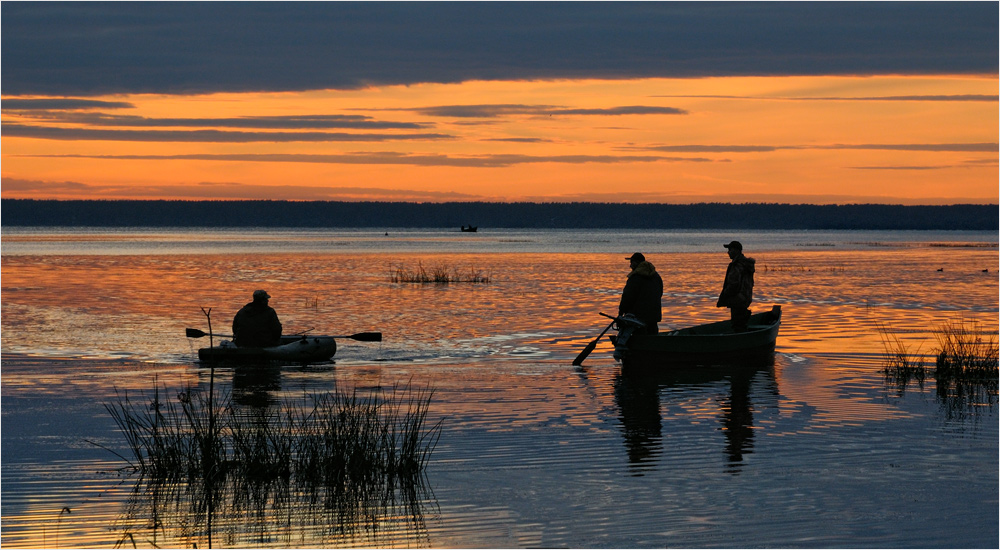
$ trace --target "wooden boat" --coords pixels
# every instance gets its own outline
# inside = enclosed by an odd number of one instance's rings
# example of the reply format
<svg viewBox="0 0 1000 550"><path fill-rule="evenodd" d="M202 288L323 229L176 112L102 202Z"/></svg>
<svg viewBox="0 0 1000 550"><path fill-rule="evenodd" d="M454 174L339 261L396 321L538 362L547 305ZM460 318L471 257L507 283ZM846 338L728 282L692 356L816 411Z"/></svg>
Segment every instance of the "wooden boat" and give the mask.
<svg viewBox="0 0 1000 550"><path fill-rule="evenodd" d="M282 336L280 345L263 348L256 348L238 347L229 340L223 340L218 345L199 349L198 356L201 361L229 361L243 363L283 362L296 363L308 363L328 361L335 355L337 348L336 339L332 336Z"/></svg>
<svg viewBox="0 0 1000 550"><path fill-rule="evenodd" d="M729 320L690 327L652 335L629 335L623 345L618 345L619 336L623 336L622 321L617 322L619 334L610 336L611 341L616 345L616 355L620 354L623 368L667 367L672 365L711 364L728 364L746 362L773 354L781 320L781 306L773 306L770 311L751 315L746 332L735 333Z"/></svg>
<svg viewBox="0 0 1000 550"><path fill-rule="evenodd" d="M461 225L461 231L464 232L477 232L478 228L478 226L470 226L472 225L467 226L463 225L462 227Z"/></svg>

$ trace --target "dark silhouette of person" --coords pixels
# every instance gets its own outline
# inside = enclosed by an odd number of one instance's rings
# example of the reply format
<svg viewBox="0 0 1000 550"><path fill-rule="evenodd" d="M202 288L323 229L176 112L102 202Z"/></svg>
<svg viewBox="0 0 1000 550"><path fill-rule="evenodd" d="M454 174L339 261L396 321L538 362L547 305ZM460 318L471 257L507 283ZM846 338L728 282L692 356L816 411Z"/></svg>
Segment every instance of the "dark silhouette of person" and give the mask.
<svg viewBox="0 0 1000 550"><path fill-rule="evenodd" d="M234 317L233 326L234 343L240 347L267 347L279 345L282 332L282 326L274 309L268 305L269 296L265 290L256 290L253 294L253 301L242 307Z"/></svg>
<svg viewBox="0 0 1000 550"><path fill-rule="evenodd" d="M630 263L630 270L625 287L622 292L618 313L619 317L631 313L646 325L641 329L637 330L634 334L655 334L659 331L657 324L662 319L661 302L663 291L663 284L662 279L656 271L654 266L646 260L643 254L637 252L626 258Z"/></svg>
<svg viewBox="0 0 1000 550"><path fill-rule="evenodd" d="M749 307L752 301L752 293L754 285L755 259L744 256L742 245L739 241L733 241L723 246L728 249L731 261L727 268L724 284L717 303L717 307L730 307L732 325L734 332L746 332L749 318L751 314Z"/></svg>

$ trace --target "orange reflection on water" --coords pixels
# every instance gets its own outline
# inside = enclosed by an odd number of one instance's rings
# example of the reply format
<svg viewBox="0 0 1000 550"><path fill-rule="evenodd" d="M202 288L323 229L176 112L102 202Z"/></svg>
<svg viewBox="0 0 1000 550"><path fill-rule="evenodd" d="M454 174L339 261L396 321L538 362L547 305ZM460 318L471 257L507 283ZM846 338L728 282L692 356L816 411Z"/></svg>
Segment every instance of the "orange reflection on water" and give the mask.
<svg viewBox="0 0 1000 550"><path fill-rule="evenodd" d="M388 387L402 382L435 390L430 416L448 419L449 430L433 457L454 481L463 465L478 465L471 475L534 479L531 475L589 467L621 477L651 475L669 463L672 472L692 471L709 478L717 469L735 475L777 445L774 441L874 423L912 414L885 402L879 371L883 349L877 326L891 327L923 354L931 355L935 333L948 319L976 319L985 332L997 332L996 250L920 248L850 251L818 249L749 253L757 259L755 309L781 304L784 314L774 367L742 379L729 373L693 379L666 376L638 384L622 378L605 340L578 371L568 366L577 353L607 325L598 312L614 313L628 267L622 254L445 253L157 254L10 256L3 257L3 354L28 354L17 369L5 357L3 395L74 399L92 405L94 416L113 395L112 386L149 390L156 375L163 385L207 387L208 370L191 362L203 341L184 339L184 327L207 328L200 307L211 307L214 332L227 333L232 316L256 288L267 289L288 333L348 334L368 329L383 332L381 345L343 341L335 365L281 368L272 381L246 382L230 369L219 369L217 380L241 398L286 398L337 387ZM41 500L24 504L24 514L5 515L5 546L53 546L56 527L60 546L108 545L106 530L128 497L111 491L118 479L87 480L83 486L96 495L84 504L74 503L76 485L39 488ZM389 511L383 545L480 546L485 539L503 545L544 540L503 503L477 502L472 506L451 498L439 523L411 529L389 525L406 514ZM722 253L648 254L665 280L663 329L725 319L728 311L714 306L728 259ZM394 267L488 271L490 283L419 284L390 282ZM308 525L294 533L271 532L265 545L369 545ZM175 534L174 543L205 542L198 533ZM73 497L72 514L58 518L60 505ZM284 511L307 524L309 510ZM269 526L289 517L274 515L261 520ZM14 538L7 535L8 524L24 527ZM227 542L250 544L243 531ZM471 534L470 525L483 525L488 535ZM515 485L510 492L538 491ZM97 367L82 357L100 357ZM63 363L45 357L70 357ZM784 452L807 453L794 446Z"/></svg>

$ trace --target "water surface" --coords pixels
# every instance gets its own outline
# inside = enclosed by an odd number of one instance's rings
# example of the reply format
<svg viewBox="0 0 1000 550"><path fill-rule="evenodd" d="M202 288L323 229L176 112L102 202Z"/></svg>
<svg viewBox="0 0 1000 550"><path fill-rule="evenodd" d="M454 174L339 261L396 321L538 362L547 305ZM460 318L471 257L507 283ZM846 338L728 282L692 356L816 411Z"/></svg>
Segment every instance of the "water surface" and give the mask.
<svg viewBox="0 0 1000 550"><path fill-rule="evenodd" d="M206 546L222 546L615 547L996 547L998 538L996 394L958 401L937 398L933 381L901 390L883 380L881 328L893 331L930 365L943 323L973 322L984 335L997 335L998 302L996 233L762 232L736 235L710 232L484 231L477 233L387 230L268 231L4 229L2 297L2 542L5 547ZM257 287L267 289L288 333L345 334L376 329L385 335L381 345L342 340L334 364L305 367L289 365L256 377L224 367L214 372L214 383L247 410L264 409L311 392L404 385L434 388L431 417L443 421L441 438L427 469L427 488L408 507L318 507L307 499L274 491L249 500L230 493L209 530L204 515L190 513L191 487L154 494L118 470L123 443L103 405L116 399L114 389L149 393L155 383L171 396L191 386L206 391L212 371L193 359L205 341L184 338L184 327L209 329L201 308L210 309L214 332L227 333L233 315ZM773 363L741 369L711 368L640 377L624 375L604 342L578 370L569 363L607 325L597 312L614 313L631 252L642 250L665 278L664 327L726 319L727 311L713 307L728 260L721 245L735 237L757 261L755 309L783 305L783 322ZM489 274L490 283L437 285L390 283L392 269L420 267Z"/></svg>

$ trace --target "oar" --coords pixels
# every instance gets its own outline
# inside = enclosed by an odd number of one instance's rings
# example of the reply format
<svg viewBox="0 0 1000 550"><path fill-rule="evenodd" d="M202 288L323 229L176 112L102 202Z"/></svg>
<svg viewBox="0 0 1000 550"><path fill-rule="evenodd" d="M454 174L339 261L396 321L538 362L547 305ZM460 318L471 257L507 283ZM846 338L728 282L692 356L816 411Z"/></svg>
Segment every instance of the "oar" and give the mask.
<svg viewBox="0 0 1000 550"><path fill-rule="evenodd" d="M600 334L597 338L588 344L572 363L575 366L580 366L586 358L596 347L603 335L611 328L615 321L613 320Z"/></svg>
<svg viewBox="0 0 1000 550"><path fill-rule="evenodd" d="M332 337L337 338L344 338L367 342L378 342L382 341L382 333L378 332L362 332L350 335L334 336Z"/></svg>
<svg viewBox="0 0 1000 550"><path fill-rule="evenodd" d="M209 333L197 329L191 328L186 328L186 337L191 338L201 338L205 336L209 336ZM221 334L213 333L212 336L220 337L225 338L232 338L232 335Z"/></svg>
<svg viewBox="0 0 1000 550"><path fill-rule="evenodd" d="M350 339L367 342L378 342L382 341L382 333L378 332L363 332L350 335L343 335L331 336L334 338ZM186 336L189 338L201 338L210 334L197 329L190 328L186 328ZM231 338L231 335L219 334L212 334L215 336L226 338Z"/></svg>

